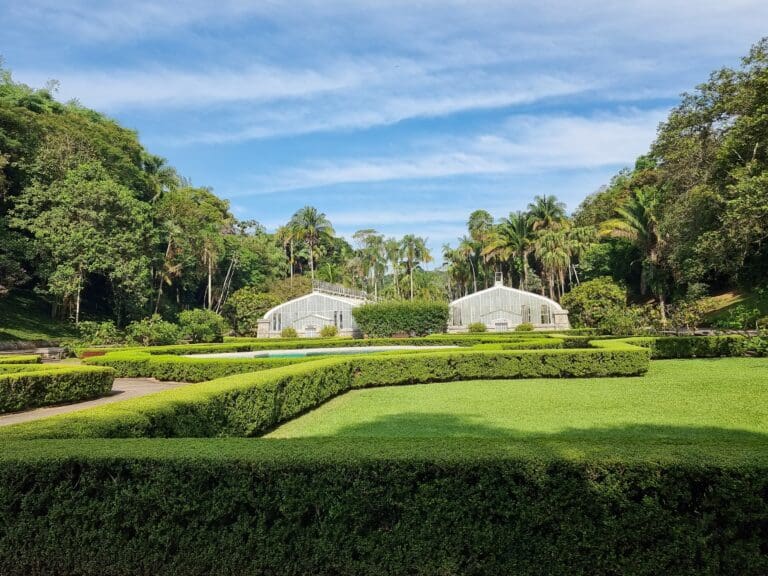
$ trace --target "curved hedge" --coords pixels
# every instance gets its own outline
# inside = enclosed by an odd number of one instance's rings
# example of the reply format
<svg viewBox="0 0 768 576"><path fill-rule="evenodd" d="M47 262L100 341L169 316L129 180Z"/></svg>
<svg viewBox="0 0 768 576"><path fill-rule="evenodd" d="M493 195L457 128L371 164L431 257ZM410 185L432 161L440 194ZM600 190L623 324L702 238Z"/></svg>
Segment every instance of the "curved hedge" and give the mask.
<svg viewBox="0 0 768 576"><path fill-rule="evenodd" d="M620 341L648 348L651 352L651 359L698 358L732 357L749 355L756 356L765 356L768 352L768 338L749 338L739 335L724 335L720 336L679 336L657 337L636 337L621 339Z"/></svg>
<svg viewBox="0 0 768 576"><path fill-rule="evenodd" d="M487 352L464 351L414 354L331 357L255 373L242 374L177 388L135 399L9 427L0 432L0 436L23 438L256 436L348 390L372 386L395 385L462 380L549 377L588 377L641 375L649 368L648 350L625 344L599 342L600 348L585 350L542 350Z"/></svg>
<svg viewBox="0 0 768 576"><path fill-rule="evenodd" d="M0 373L0 413L17 411L47 405L85 400L100 396L111 390L115 372L111 368L82 366L51 367L47 366L30 366L18 365Z"/></svg>

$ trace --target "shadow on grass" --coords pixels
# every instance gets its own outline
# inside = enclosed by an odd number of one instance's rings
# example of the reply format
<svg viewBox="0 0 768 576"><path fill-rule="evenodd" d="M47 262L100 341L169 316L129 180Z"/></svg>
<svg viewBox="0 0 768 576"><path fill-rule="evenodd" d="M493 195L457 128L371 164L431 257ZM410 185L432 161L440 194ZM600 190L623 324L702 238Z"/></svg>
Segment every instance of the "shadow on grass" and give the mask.
<svg viewBox="0 0 768 576"><path fill-rule="evenodd" d="M507 440L530 440L535 439L571 443L623 444L650 443L675 444L708 443L743 444L768 443L768 434L739 429L710 426L684 426L649 424L633 424L618 426L583 428L572 428L553 433L532 431L524 431L496 426L481 421L482 417L460 416L448 413L437 414L401 413L381 417L369 422L362 422L340 428L334 435L338 437L439 438L495 438Z"/></svg>

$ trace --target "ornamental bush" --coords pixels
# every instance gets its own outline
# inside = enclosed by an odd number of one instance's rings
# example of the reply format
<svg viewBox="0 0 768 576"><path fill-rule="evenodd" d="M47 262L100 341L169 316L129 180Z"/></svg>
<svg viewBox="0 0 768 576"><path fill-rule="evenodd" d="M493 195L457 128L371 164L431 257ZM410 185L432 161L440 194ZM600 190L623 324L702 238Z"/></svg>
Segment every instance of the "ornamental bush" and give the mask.
<svg viewBox="0 0 768 576"><path fill-rule="evenodd" d="M163 320L157 313L152 316L129 324L126 330L129 340L137 344L148 346L177 344L181 339L181 333L179 329L175 324Z"/></svg>
<svg viewBox="0 0 768 576"><path fill-rule="evenodd" d="M525 322L516 326L515 329L516 332L529 332L534 330L534 327L532 323Z"/></svg>
<svg viewBox="0 0 768 576"><path fill-rule="evenodd" d="M428 301L392 301L378 303L366 304L353 309L352 313L360 329L368 337L390 337L394 335L403 333L413 336L422 336L430 334L445 332L447 328L449 309L448 305L444 303Z"/></svg>
<svg viewBox="0 0 768 576"><path fill-rule="evenodd" d="M125 340L125 336L116 326L114 322L110 321L96 322L98 321L82 321L77 325L78 337L79 343L85 345L110 345L123 343Z"/></svg>
<svg viewBox="0 0 768 576"><path fill-rule="evenodd" d="M484 323L480 322L476 322L469 324L468 329L469 333L483 333L487 331L487 327Z"/></svg>
<svg viewBox="0 0 768 576"><path fill-rule="evenodd" d="M236 291L227 299L223 312L236 334L256 336L258 327L258 321L267 311L281 303L280 298L274 294L262 292L252 287L245 287Z"/></svg>
<svg viewBox="0 0 768 576"><path fill-rule="evenodd" d="M626 289L606 275L582 283L574 287L562 297L561 302L562 306L569 311L569 318L572 324L577 327L587 327L598 328L620 309L625 308L627 299Z"/></svg>
<svg viewBox="0 0 768 576"><path fill-rule="evenodd" d="M114 370L104 367L78 366L52 367L41 365L29 365L11 372L0 372L0 413L16 411L47 405L84 400L100 396L110 391L114 377Z"/></svg>
<svg viewBox="0 0 768 576"><path fill-rule="evenodd" d="M206 343L223 342L223 333L226 328L225 320L218 314L212 310L200 309L194 309L181 312L179 315L179 327L183 338L188 340L192 343Z"/></svg>
<svg viewBox="0 0 768 576"><path fill-rule="evenodd" d="M298 336L296 329L292 327L286 327L281 330L281 338L291 339L293 338L297 338Z"/></svg>
<svg viewBox="0 0 768 576"><path fill-rule="evenodd" d="M333 325L326 325L321 328L320 332L320 336L324 338L330 338L334 337L338 335L338 328Z"/></svg>

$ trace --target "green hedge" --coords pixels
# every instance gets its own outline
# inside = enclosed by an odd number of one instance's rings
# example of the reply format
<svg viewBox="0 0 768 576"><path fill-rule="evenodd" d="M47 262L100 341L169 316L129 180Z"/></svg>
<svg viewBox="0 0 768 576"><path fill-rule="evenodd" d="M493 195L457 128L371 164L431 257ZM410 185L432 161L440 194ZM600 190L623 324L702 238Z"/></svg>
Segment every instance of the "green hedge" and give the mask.
<svg viewBox="0 0 768 576"><path fill-rule="evenodd" d="M237 375L173 389L135 399L9 427L0 432L0 436L24 438L111 437L177 437L256 436L350 389L376 386L464 380L548 377L588 377L640 375L648 371L649 351L639 347L607 341L598 343L600 348L585 350L544 350L481 352L466 351L410 354L332 357L260 372Z"/></svg>
<svg viewBox="0 0 768 576"><path fill-rule="evenodd" d="M0 413L17 411L47 405L84 400L100 396L110 391L114 377L114 370L102 367L74 366L64 367L35 367L31 370L26 368L0 373Z"/></svg>
<svg viewBox="0 0 768 576"><path fill-rule="evenodd" d="M441 345L472 346L476 344L504 342L513 343L550 338L556 338L576 342L584 342L593 338L562 333L518 333L509 332L503 333L468 334L434 334L429 336L409 338L368 338L364 339L342 338L259 339L245 338L235 338L219 344L193 344L138 347L106 348L85 348L77 351L79 356L96 353L129 352L137 351L161 355L184 355L229 352L239 352L323 348L382 346L426 346Z"/></svg>
<svg viewBox="0 0 768 576"><path fill-rule="evenodd" d="M626 338L621 341L645 347L651 350L651 358L656 359L729 357L750 355L755 356L763 356L768 354L768 338L748 338L738 335L727 335L725 336L681 336L659 337L642 337Z"/></svg>
<svg viewBox="0 0 768 576"><path fill-rule="evenodd" d="M27 355L0 355L0 364L36 364L41 363L41 356L36 354L29 354Z"/></svg>
<svg viewBox="0 0 768 576"><path fill-rule="evenodd" d="M367 304L353 309L352 313L361 331L365 334L372 337L390 337L399 333L418 336L445 332L447 328L449 309L448 304L437 302L413 301L393 301Z"/></svg>
<svg viewBox="0 0 768 576"><path fill-rule="evenodd" d="M762 576L768 573L768 498L767 462L737 465L631 458L618 460L551 456L547 450L522 451L517 443L463 439L308 441L208 440L144 440L8 443L0 454L0 573L6 576L141 574L185 576L246 574L342 576L477 575L691 576L724 574Z"/></svg>
<svg viewBox="0 0 768 576"><path fill-rule="evenodd" d="M84 360L87 365L107 366L116 369L116 377L152 377L162 381L171 381L196 383L236 374L260 371L315 360L317 357L271 358L197 358L169 355L152 355L145 352L125 351L127 352L113 352L104 356L94 357Z"/></svg>

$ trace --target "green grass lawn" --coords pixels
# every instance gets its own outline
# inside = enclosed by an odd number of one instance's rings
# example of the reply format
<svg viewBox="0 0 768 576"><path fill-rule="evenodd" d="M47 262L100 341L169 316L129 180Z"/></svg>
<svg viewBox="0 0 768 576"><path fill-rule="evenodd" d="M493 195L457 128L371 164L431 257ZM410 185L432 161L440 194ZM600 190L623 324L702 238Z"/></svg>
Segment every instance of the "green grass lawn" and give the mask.
<svg viewBox="0 0 768 576"><path fill-rule="evenodd" d="M736 449L768 449L768 359L656 360L645 377L588 379L549 379L457 382L357 390L336 398L317 409L274 430L268 438L328 437L373 437L402 438L451 437L502 438L510 440L544 440L576 445L580 443L618 445L630 443L691 444L730 444Z"/></svg>
<svg viewBox="0 0 768 576"><path fill-rule="evenodd" d="M31 292L17 291L4 298L0 298L0 341L54 341L73 336L74 331L71 325L51 319L49 311L44 303Z"/></svg>

